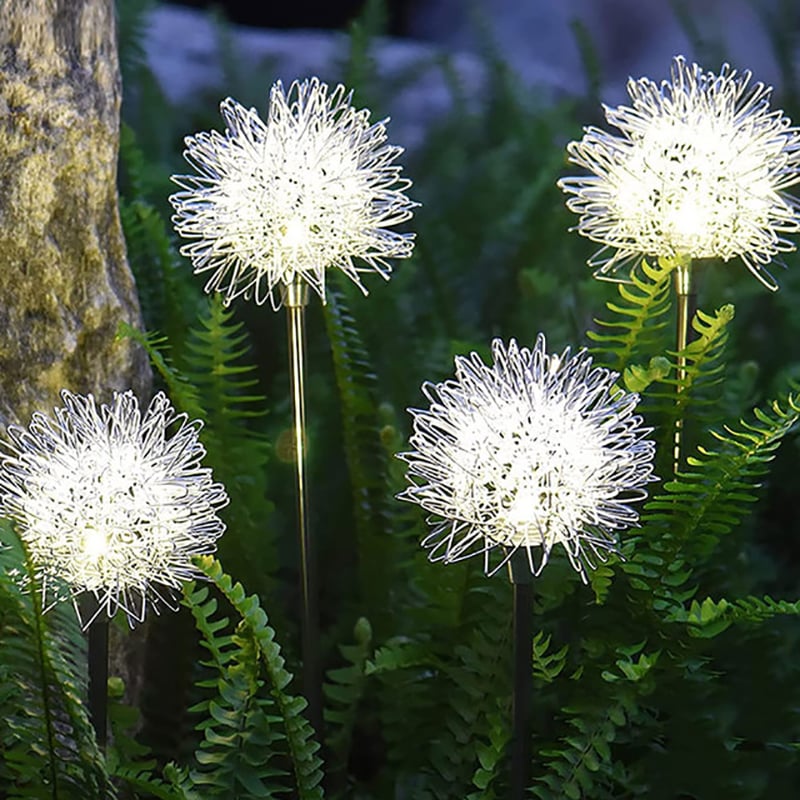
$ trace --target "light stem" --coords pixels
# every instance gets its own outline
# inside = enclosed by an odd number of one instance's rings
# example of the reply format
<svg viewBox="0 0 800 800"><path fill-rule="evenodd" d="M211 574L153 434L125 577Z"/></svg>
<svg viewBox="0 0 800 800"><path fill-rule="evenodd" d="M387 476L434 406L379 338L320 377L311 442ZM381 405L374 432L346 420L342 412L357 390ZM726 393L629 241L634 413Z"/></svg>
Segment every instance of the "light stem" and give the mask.
<svg viewBox="0 0 800 800"><path fill-rule="evenodd" d="M287 322L293 419L293 439L294 443L298 534L300 552L302 656L303 689L308 705L307 714L310 722L320 736L322 732L322 702L321 679L318 650L319 630L317 599L318 591L315 576L315 554L309 528L308 507L306 441L305 384L306 340L305 335L305 311L308 300L308 286L298 278L284 288L283 298L287 313Z"/></svg>
<svg viewBox="0 0 800 800"><path fill-rule="evenodd" d="M510 800L524 800L529 779L531 756L531 704L533 685L532 660L533 646L533 578L525 549L520 547L512 556L508 565L513 594L512 625L513 651L512 733L511 742L511 787Z"/></svg>
<svg viewBox="0 0 800 800"><path fill-rule="evenodd" d="M680 394L686 388L684 384L687 377L687 361L684 352L689 342L690 324L696 310L696 294L693 287L692 278L692 264L691 259L683 258L677 261L674 276L674 281L677 300L676 330L677 376L676 394ZM676 474L682 463L684 444L684 418L679 414L676 418L673 440L673 470Z"/></svg>

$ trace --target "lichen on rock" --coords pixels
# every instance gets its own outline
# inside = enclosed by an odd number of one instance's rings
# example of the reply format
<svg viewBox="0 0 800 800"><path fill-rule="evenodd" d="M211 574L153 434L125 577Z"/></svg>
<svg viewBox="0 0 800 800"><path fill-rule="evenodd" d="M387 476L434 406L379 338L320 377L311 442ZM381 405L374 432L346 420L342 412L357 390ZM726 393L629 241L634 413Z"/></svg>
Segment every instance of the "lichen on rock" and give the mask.
<svg viewBox="0 0 800 800"><path fill-rule="evenodd" d="M34 410L52 410L63 387L79 393L92 392L105 401L114 390L134 389L140 395L149 391L150 375L144 355L132 342L115 338L120 321L141 325L136 288L127 261L117 206L116 174L119 133L120 85L112 0L5 0L0 7L0 429L13 422L26 423Z"/></svg>

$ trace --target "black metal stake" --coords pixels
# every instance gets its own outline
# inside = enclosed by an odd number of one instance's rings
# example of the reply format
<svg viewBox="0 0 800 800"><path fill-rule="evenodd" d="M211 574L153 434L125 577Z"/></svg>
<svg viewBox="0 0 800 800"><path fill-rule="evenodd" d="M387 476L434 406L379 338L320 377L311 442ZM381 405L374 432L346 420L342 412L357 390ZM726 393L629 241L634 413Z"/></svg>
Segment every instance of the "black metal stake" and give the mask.
<svg viewBox="0 0 800 800"><path fill-rule="evenodd" d="M105 749L107 742L108 686L108 636L109 622L106 616L101 612L91 624L88 630L88 662L89 684L88 689L90 718L96 733L97 742L101 749ZM93 597L92 598L93 612L97 607Z"/></svg>
<svg viewBox="0 0 800 800"><path fill-rule="evenodd" d="M524 548L520 548L509 562L509 572L513 589L513 619L512 623L513 653L512 733L511 744L511 789L510 800L524 800L528 783L531 758L531 705L533 685L532 659L533 645L533 577Z"/></svg>

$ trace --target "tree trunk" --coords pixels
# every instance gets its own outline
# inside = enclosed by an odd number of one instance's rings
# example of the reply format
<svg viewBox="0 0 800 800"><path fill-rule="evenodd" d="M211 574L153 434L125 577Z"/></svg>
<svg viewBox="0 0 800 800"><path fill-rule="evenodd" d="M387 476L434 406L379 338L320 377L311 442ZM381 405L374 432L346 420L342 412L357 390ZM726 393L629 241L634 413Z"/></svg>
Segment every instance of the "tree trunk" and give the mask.
<svg viewBox="0 0 800 800"><path fill-rule="evenodd" d="M140 309L119 220L116 184L121 90L113 0L0 0L0 431L10 423L27 424L33 410L49 412L60 403L59 392L64 388L108 400L113 390L133 389L143 401L150 390L151 375L145 354L129 340L115 340L120 321L141 327ZM124 677L128 702L138 703L145 631L121 639L112 627L110 674Z"/></svg>
<svg viewBox="0 0 800 800"><path fill-rule="evenodd" d="M0 0L0 429L11 423L27 424L33 410L52 411L62 388L107 399L113 390L134 389L138 394L147 393L151 378L144 354L131 341L116 341L115 334L121 320L140 326L140 311L134 283L127 261L117 206L116 176L119 130L120 85L113 0Z"/></svg>

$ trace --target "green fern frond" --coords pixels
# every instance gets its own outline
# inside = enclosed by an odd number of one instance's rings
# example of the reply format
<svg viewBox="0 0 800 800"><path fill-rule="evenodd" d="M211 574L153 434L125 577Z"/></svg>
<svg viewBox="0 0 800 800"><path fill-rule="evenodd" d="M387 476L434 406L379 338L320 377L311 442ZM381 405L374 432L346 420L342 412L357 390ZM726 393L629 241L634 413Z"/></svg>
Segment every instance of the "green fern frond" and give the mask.
<svg viewBox="0 0 800 800"><path fill-rule="evenodd" d="M365 674L370 675L384 674L411 668L422 668L439 669L444 668L444 664L429 644L425 643L409 641L404 637L400 637L394 640L390 640L375 651L372 659L367 661L365 665Z"/></svg>
<svg viewBox="0 0 800 800"><path fill-rule="evenodd" d="M244 435L237 429L242 421L265 416L264 397L251 391L259 383L254 375L256 368L250 364L243 364L242 359L250 353L249 336L243 331L244 323L234 321L234 311L225 307L220 294L214 294L199 316L198 323L189 333L186 353L181 357L180 365L187 378L202 396L209 423L214 429L215 436L227 439Z"/></svg>
<svg viewBox="0 0 800 800"><path fill-rule="evenodd" d="M700 446L697 455L687 457L688 468L664 485L664 493L657 495L646 504L642 518L643 524L654 523L669 527L670 532L688 559L708 557L721 536L729 532L749 512L749 507L757 498L757 491L760 487L759 478L765 474L782 440L794 427L800 417L800 398L791 394L781 401L774 401L765 409L755 409L751 421L741 420L738 427L725 426L722 432L712 430L711 434L719 444L715 449Z"/></svg>
<svg viewBox="0 0 800 800"><path fill-rule="evenodd" d="M239 649L248 642L252 645L252 658L256 658L266 675L268 691L274 701L285 739L299 800L319 800L323 798L321 760L317 754L319 746L314 737L314 732L303 713L307 704L303 698L289 695L286 690L293 677L286 671L280 648L275 639L275 631L269 626L267 617L256 595L248 596L240 583L236 583L224 572L218 561L209 557L202 557L195 560L198 568L229 602L240 618L234 645ZM257 691L255 665L251 663L246 670L241 664L235 674L236 682L225 689L225 700L230 703L240 702L245 686L249 686L248 691ZM217 721L224 725L230 725L233 719L226 713L222 713Z"/></svg>
<svg viewBox="0 0 800 800"><path fill-rule="evenodd" d="M682 425L682 446L685 452L696 438L700 426L707 427L721 421L725 410L719 402L719 386L723 379L728 327L734 316L734 306L725 305L711 314L698 310L691 323L697 337L680 353L670 352L668 360L671 367L666 376L658 379L643 393L642 412L656 428L657 456L657 470L662 473L669 470L675 431L678 424ZM679 356L683 358L683 375L679 378Z"/></svg>
<svg viewBox="0 0 800 800"><path fill-rule="evenodd" d="M630 363L650 358L654 353L663 353L666 347L664 332L668 325L668 317L671 307L671 284L674 265L660 262L652 265L643 260L641 266L642 277L633 271L630 284L618 283L619 302L607 302L607 309L615 314L613 321L594 320L601 330L587 332L587 337L598 344L591 350L601 356L605 365L617 372L622 372Z"/></svg>
<svg viewBox="0 0 800 800"><path fill-rule="evenodd" d="M625 560L618 565L631 587L646 596L653 609L668 616L675 613L694 598L698 588L697 581L723 536L729 534L749 512L751 505L757 498L761 478L766 472L783 438L792 431L800 417L800 399L791 393L784 400L772 402L766 409L754 409L752 421L740 420L738 427L724 426L722 432L711 430L710 435L719 444L714 449L699 445L695 455L687 456L687 468L663 485L662 491L646 502L641 515L642 531L626 537L622 551Z"/></svg>
<svg viewBox="0 0 800 800"><path fill-rule="evenodd" d="M385 621L391 616L389 598L391 567L397 560L393 550L393 537L389 535L389 510L386 505L392 500L386 493L387 457L380 435L381 427L377 399L377 381L365 346L353 317L347 308L343 292L332 282L328 285L324 317L332 355L341 411L344 446L353 498L352 506L358 547L359 583L368 614L377 631L381 632Z"/></svg>
<svg viewBox="0 0 800 800"><path fill-rule="evenodd" d="M290 791L284 779L287 774L283 764L283 742L285 738L273 723L278 708L270 693L262 691L259 653L254 640L246 629L232 634L228 618L219 615L217 601L206 586L190 584L185 587L184 604L190 609L202 638L201 644L210 656L203 661L203 666L211 670L213 677L199 682L198 688L207 694L190 710L201 717L197 728L204 737L194 756L197 765L188 773L191 787L201 787L205 796L229 798L269 797Z"/></svg>
<svg viewBox="0 0 800 800"><path fill-rule="evenodd" d="M707 598L700 602L694 599L688 609L677 609L668 617L669 621L687 624L690 635L699 638L712 638L720 634L736 623L759 624L778 616L800 616L800 601L775 600L768 596L759 597L749 596L732 600L721 599L717 601Z"/></svg>
<svg viewBox="0 0 800 800"><path fill-rule="evenodd" d="M147 354L150 361L164 382L171 400L177 409L186 414L191 419L205 420L205 412L200 403L198 391L188 380L172 363L167 354L169 347L167 337L154 333L144 333L123 320L119 325L117 336L123 338L129 338L141 345Z"/></svg>
<svg viewBox="0 0 800 800"><path fill-rule="evenodd" d="M565 734L555 744L543 747L534 757L535 762L544 766L535 778L531 793L541 800L596 798L604 800L618 797L627 777L624 765L614 757L613 744L625 734L635 736L631 731L639 715L639 696L648 694L654 686L653 670L660 658L659 651L649 654L642 652L643 642L632 648L622 648L615 663L616 669L605 670L602 674L604 685L603 696L595 695L581 700L578 705L564 707Z"/></svg>
<svg viewBox="0 0 800 800"><path fill-rule="evenodd" d="M200 436L207 450L207 461L213 466L215 478L225 484L231 503L222 513L229 532L220 542L220 553L242 579L258 585L259 591L265 591L277 567L277 543L272 526L266 524L272 512L272 504L267 496L270 444L259 424L266 414L265 398L254 390L258 384L255 367L247 361L250 351L249 338L240 322L235 321L233 310L225 308L219 295L214 295L188 335L185 350L178 364L179 371L201 400L204 426Z"/></svg>
<svg viewBox="0 0 800 800"><path fill-rule="evenodd" d="M340 771L344 772L349 761L354 729L357 721L359 706L364 696L367 681L365 673L367 661L372 649L372 633L370 623L364 618L360 618L355 625L354 632L355 644L339 645L339 650L348 665L329 670L323 690L329 704L325 709L326 735L326 744L332 756L331 763L338 765Z"/></svg>
<svg viewBox="0 0 800 800"><path fill-rule="evenodd" d="M661 382L681 389L676 393L661 396L669 400L669 407L674 409L673 416L684 417L691 402L694 412L701 403L707 405L718 405L708 391L722 382L722 374L725 366L723 358L728 338L728 326L734 318L734 306L725 304L710 315L698 309L692 321L692 327L697 335L681 353L674 353L673 375L677 375L678 368L677 357L682 356L685 361L685 376L679 381L677 377L662 378Z"/></svg>
<svg viewBox="0 0 800 800"><path fill-rule="evenodd" d="M136 797L143 796L149 798L156 798L160 800L188 800L186 792L172 785L168 784L155 775L156 764L154 760L140 765L121 765L109 764L109 773L116 782L130 792L134 792Z"/></svg>
<svg viewBox="0 0 800 800"><path fill-rule="evenodd" d="M10 800L52 798L56 800L84 800L88 797L114 798L116 794L107 774L86 709L86 644L71 603L60 603L43 615L35 575L22 544L7 521L0 521L0 599L0 674L4 679L0 700L0 713L4 722L0 728L0 772L6 797ZM24 577L28 588L24 591L19 587Z"/></svg>
<svg viewBox="0 0 800 800"><path fill-rule="evenodd" d="M550 652L551 635L545 635L544 631L540 631L533 637L533 672L535 680L541 683L552 683L565 668L569 645L565 645L554 652Z"/></svg>
<svg viewBox="0 0 800 800"><path fill-rule="evenodd" d="M350 24L348 40L348 50L344 67L344 83L348 86L355 87L358 93L358 102L367 104L371 108L376 107L369 95L373 84L374 77L377 73L374 50L374 43L377 37L385 32L387 21L385 0L367 0L360 15Z"/></svg>
<svg viewBox="0 0 800 800"><path fill-rule="evenodd" d="M118 0L115 4L116 12L116 23L120 68L127 91L128 81L136 72L144 68L147 58L144 43L147 35L148 23L148 13L155 4L155 0Z"/></svg>
<svg viewBox="0 0 800 800"><path fill-rule="evenodd" d="M477 745L476 750L479 765L472 776L472 785L479 790L468 795L466 800L499 800L505 796L499 784L503 773L511 737L510 727L508 723L508 710L498 698L498 710L489 716L488 723L488 740Z"/></svg>
<svg viewBox="0 0 800 800"><path fill-rule="evenodd" d="M510 692L510 625L497 624L496 617L484 613L488 602L499 616L507 606L511 588L503 582L489 580L476 569L473 582L468 586L458 632L460 641L451 643L449 654L441 653L445 664L445 681L440 688L442 705L439 714L439 732L428 744L430 766L426 770L432 795L439 800L452 799L454 787L462 787L461 794L472 787L475 773L481 765L480 758L497 734L492 729L491 718L497 711L498 697L502 699L507 715ZM492 692L487 693L486 686L492 686ZM510 610L505 619L510 620Z"/></svg>

